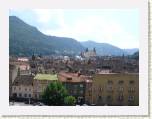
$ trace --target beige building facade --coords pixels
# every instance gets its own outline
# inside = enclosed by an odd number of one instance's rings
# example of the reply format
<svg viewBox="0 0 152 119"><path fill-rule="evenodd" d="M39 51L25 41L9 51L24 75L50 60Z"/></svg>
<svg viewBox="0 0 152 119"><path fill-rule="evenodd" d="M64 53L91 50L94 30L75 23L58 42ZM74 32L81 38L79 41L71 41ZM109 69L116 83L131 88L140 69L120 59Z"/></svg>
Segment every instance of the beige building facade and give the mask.
<svg viewBox="0 0 152 119"><path fill-rule="evenodd" d="M139 75L137 74L98 74L93 77L93 81L92 88L88 90L87 94L87 97L89 104L99 105L103 105L120 106L118 105L126 106L130 105L131 106L138 106L139 104Z"/></svg>
<svg viewBox="0 0 152 119"><path fill-rule="evenodd" d="M133 106L138 106L139 104L139 75L137 74L98 74L94 76L93 81L92 89L90 89L89 102L90 100L91 104L100 105L112 105L117 106L121 105L126 106L130 105Z"/></svg>
<svg viewBox="0 0 152 119"><path fill-rule="evenodd" d="M44 90L45 90L49 83L54 82L52 81L57 81L58 79L57 75L55 74L50 75L52 74L38 74L34 77L33 82L33 99L39 100L40 98L41 100L41 96Z"/></svg>

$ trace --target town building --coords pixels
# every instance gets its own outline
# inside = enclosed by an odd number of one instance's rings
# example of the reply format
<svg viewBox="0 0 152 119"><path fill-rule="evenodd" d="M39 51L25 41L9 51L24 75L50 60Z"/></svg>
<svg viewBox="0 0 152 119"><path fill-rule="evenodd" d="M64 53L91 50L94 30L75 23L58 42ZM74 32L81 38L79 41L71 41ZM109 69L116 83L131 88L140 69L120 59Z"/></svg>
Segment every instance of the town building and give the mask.
<svg viewBox="0 0 152 119"><path fill-rule="evenodd" d="M33 97L33 76L29 75L18 75L14 81L12 85L12 98L17 99L28 99Z"/></svg>
<svg viewBox="0 0 152 119"><path fill-rule="evenodd" d="M81 55L81 56L85 58L90 58L98 56L96 55L96 51L94 47L94 49L89 51L88 48L84 51L86 52L82 52Z"/></svg>
<svg viewBox="0 0 152 119"><path fill-rule="evenodd" d="M9 97L13 96L12 95L12 85L14 81L17 76L17 67L15 65L9 64Z"/></svg>
<svg viewBox="0 0 152 119"><path fill-rule="evenodd" d="M83 103L81 104L85 103L85 99L86 101L85 97L86 97L85 95L89 93L87 93L88 89L93 85L89 85L90 83L92 84L92 77L88 76L81 75L80 73L74 73L60 72L58 76L60 83L61 81L67 90L69 94L70 95L74 96L77 100L77 103L81 103L79 104Z"/></svg>
<svg viewBox="0 0 152 119"><path fill-rule="evenodd" d="M19 56L18 61L24 62L28 62L30 60L26 57L20 57Z"/></svg>
<svg viewBox="0 0 152 119"><path fill-rule="evenodd" d="M93 77L93 81L92 92L89 101L90 99L91 104L100 105L117 105L129 106L127 105L138 106L139 104L139 75L137 74L122 74L118 73L120 74L97 74Z"/></svg>
<svg viewBox="0 0 152 119"><path fill-rule="evenodd" d="M33 82L33 99L40 100L41 98L41 96L44 90L45 90L49 83L53 82L54 81L58 81L58 79L57 74L38 74L34 77Z"/></svg>
<svg viewBox="0 0 152 119"><path fill-rule="evenodd" d="M49 83L54 81L58 81L62 82L70 95L76 97L78 104L83 103L90 105L92 104L97 105L139 105L139 60L137 60L125 57L117 56L119 57L109 56L95 57L95 53L96 53L95 49L91 52L95 52L93 53L87 54L87 52L90 52L87 48L85 52L86 53L82 53L84 60L78 60L74 58L70 57L64 57L62 58L58 57L54 57L46 58L41 56L37 57L33 56L29 61L21 60L17 58L10 59L9 70L9 96L24 99L29 99L31 98L36 100L40 100L42 93Z"/></svg>

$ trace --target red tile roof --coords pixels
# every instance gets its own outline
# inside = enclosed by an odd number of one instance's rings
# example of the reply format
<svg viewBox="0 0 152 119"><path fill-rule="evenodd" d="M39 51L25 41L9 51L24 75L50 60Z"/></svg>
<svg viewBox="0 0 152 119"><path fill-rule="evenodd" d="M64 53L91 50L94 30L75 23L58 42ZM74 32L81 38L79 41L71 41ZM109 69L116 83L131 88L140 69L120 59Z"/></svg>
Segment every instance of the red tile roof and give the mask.
<svg viewBox="0 0 152 119"><path fill-rule="evenodd" d="M89 79L90 77L89 76L81 75L77 73L72 73L60 72L58 76L59 80L59 81L64 82L68 82L75 83L78 82L76 83L84 82L88 82L86 83L93 81Z"/></svg>

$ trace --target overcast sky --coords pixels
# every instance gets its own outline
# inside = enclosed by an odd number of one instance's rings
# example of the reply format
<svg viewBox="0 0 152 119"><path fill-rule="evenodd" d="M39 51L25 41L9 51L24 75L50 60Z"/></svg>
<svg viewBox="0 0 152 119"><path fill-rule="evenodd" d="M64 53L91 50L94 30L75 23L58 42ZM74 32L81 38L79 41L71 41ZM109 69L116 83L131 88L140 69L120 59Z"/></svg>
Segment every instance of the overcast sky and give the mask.
<svg viewBox="0 0 152 119"><path fill-rule="evenodd" d="M22 10L12 9L14 10L10 10L10 16L16 16L18 17L27 23L38 28L39 30L45 34L50 35L65 37L70 37L75 39L79 41L86 41L90 40L101 43L109 43L113 45L117 46L121 48L139 48L139 11L136 9L91 9L82 9L74 10L52 9L40 9Z"/></svg>

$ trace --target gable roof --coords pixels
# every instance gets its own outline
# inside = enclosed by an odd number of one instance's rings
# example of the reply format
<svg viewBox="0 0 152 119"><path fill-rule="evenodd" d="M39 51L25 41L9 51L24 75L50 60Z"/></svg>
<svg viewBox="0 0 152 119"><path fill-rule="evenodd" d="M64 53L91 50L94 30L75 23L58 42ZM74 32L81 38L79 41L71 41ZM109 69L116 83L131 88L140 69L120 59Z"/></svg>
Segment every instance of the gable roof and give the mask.
<svg viewBox="0 0 152 119"><path fill-rule="evenodd" d="M29 85L33 85L33 76L29 75L19 75L21 76L17 76L13 83L14 86L24 85L29 86Z"/></svg>

